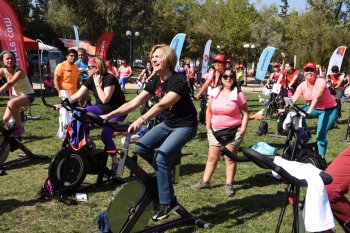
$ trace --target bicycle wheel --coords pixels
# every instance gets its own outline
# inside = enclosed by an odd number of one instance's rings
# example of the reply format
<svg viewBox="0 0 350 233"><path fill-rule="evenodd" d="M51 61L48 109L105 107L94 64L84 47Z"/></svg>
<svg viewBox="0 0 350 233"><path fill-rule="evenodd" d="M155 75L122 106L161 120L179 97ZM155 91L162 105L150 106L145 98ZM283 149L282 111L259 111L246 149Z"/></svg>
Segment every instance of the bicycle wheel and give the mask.
<svg viewBox="0 0 350 233"><path fill-rule="evenodd" d="M115 196L111 202L108 209L108 214L107 216L109 225L112 232L120 232L123 228L128 219L131 217L138 207L138 205L142 198L145 194L146 190L146 186L139 181L135 181L123 185L117 188ZM151 202L150 203L143 212L142 214L133 228L131 232L136 232L141 230L145 228L150 220L154 204L155 203Z"/></svg>
<svg viewBox="0 0 350 233"><path fill-rule="evenodd" d="M49 168L49 172L48 176L55 190L62 188L64 192L68 192L72 191L81 185L81 184L85 178L86 174L86 164L80 152L67 151L67 149L61 149L54 157L51 162ZM69 152L69 155L65 154ZM64 184L61 184L63 180Z"/></svg>

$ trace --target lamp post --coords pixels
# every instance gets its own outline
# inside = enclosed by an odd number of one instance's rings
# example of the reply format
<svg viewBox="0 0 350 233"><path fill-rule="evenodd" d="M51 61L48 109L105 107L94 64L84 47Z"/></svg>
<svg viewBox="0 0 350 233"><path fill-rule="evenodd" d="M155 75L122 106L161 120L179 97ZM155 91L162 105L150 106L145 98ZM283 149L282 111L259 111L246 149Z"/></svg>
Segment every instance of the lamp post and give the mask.
<svg viewBox="0 0 350 233"><path fill-rule="evenodd" d="M132 38L133 36L138 37L140 36L140 33L138 31L134 32L134 35L133 32L131 30L127 30L126 32L126 36L129 37L129 63L132 68L133 64L133 53L132 42Z"/></svg>
<svg viewBox="0 0 350 233"><path fill-rule="evenodd" d="M249 49L255 49L255 45L251 43L246 43L248 44L244 44L243 47L245 48L246 52L246 74L248 77L248 61Z"/></svg>

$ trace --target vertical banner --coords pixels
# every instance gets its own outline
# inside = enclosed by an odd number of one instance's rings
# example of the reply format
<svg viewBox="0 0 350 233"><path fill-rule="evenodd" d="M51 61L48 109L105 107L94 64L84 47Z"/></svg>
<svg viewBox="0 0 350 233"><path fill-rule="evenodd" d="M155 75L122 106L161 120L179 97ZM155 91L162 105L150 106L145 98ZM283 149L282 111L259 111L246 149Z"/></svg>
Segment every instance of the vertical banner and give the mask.
<svg viewBox="0 0 350 233"><path fill-rule="evenodd" d="M16 54L16 64L20 67L26 72L27 70L27 62L24 43L23 38L22 30L18 19L12 7L7 0L0 0L0 15L1 19L0 26L0 32L1 50L10 50Z"/></svg>
<svg viewBox="0 0 350 233"><path fill-rule="evenodd" d="M186 34L182 33L179 33L173 38L170 44L170 48L171 47L175 50L177 57L177 63L175 69L176 71L177 69L179 64L179 60L181 55L182 48L185 40Z"/></svg>
<svg viewBox="0 0 350 233"><path fill-rule="evenodd" d="M201 74L201 78L203 79L205 78L205 74L208 72L208 68L209 54L212 41L213 40L208 40L205 46L205 48L203 54L202 69Z"/></svg>
<svg viewBox="0 0 350 233"><path fill-rule="evenodd" d="M114 32L104 32L98 40L97 44L96 45L96 49L95 56L100 57L104 59L106 59L106 58L110 43L113 38L115 34Z"/></svg>
<svg viewBox="0 0 350 233"><path fill-rule="evenodd" d="M78 27L74 25L73 26L74 31L76 42L77 51L80 47L80 42L79 38Z"/></svg>
<svg viewBox="0 0 350 233"><path fill-rule="evenodd" d="M347 47L345 46L340 46L334 51L329 62L328 68L327 71L327 77L331 72L332 65L333 66L338 66L340 72L342 63Z"/></svg>
<svg viewBox="0 0 350 233"><path fill-rule="evenodd" d="M266 47L263 51L259 59L257 66L256 76L255 78L262 81L266 78L265 77L266 73L272 57L276 49L277 48L271 47Z"/></svg>

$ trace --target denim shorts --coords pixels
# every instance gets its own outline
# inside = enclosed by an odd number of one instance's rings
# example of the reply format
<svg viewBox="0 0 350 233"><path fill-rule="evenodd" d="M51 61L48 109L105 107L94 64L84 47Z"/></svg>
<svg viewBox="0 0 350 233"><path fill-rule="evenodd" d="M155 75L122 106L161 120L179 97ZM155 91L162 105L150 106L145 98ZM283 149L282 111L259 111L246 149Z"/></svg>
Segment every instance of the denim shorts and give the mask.
<svg viewBox="0 0 350 233"><path fill-rule="evenodd" d="M29 94L25 94L25 95L29 100L31 104L35 99L35 93L31 93Z"/></svg>

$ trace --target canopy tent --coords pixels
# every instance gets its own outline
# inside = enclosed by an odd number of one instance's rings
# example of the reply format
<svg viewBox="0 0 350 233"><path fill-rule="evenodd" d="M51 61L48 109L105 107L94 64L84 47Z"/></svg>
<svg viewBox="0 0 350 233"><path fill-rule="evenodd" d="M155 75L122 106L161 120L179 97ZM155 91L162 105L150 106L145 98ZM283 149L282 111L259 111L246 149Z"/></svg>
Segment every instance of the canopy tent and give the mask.
<svg viewBox="0 0 350 233"><path fill-rule="evenodd" d="M26 49L31 49L35 50L39 49L39 47L38 42L34 40L27 37L23 36L24 44Z"/></svg>
<svg viewBox="0 0 350 233"><path fill-rule="evenodd" d="M58 48L53 46L47 45L43 43L39 42L39 48L40 50L55 51L59 51Z"/></svg>
<svg viewBox="0 0 350 233"><path fill-rule="evenodd" d="M90 42L86 41L80 40L80 48L85 48L88 54L95 56L96 47L92 45L91 44ZM75 49L76 51L77 47L76 44L76 40L74 39L59 38L64 44L64 46L70 49Z"/></svg>

